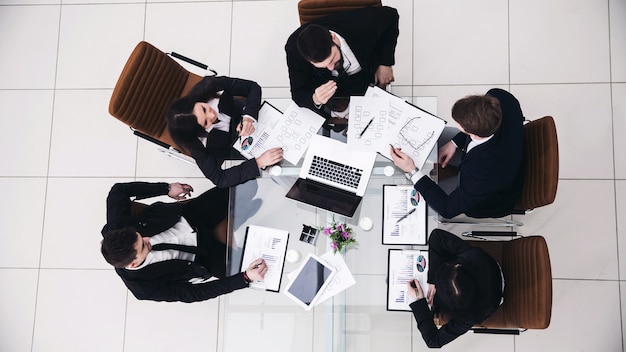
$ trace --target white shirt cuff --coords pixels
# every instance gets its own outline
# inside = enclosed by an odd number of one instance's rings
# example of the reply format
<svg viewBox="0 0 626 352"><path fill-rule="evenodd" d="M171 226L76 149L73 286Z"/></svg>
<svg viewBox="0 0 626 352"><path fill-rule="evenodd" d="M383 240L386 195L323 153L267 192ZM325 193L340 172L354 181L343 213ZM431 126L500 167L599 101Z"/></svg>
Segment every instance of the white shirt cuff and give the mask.
<svg viewBox="0 0 626 352"><path fill-rule="evenodd" d="M422 178L422 177L426 175L420 170L418 170L411 178L411 182L414 184Z"/></svg>

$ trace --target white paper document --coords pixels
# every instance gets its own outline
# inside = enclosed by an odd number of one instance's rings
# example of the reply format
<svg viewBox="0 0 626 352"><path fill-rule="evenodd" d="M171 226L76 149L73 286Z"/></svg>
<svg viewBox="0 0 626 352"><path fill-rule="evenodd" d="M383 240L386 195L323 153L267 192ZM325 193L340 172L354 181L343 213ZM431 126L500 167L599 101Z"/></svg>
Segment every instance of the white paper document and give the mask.
<svg viewBox="0 0 626 352"><path fill-rule="evenodd" d="M383 244L425 245L427 238L427 205L425 201L412 185L383 185Z"/></svg>
<svg viewBox="0 0 626 352"><path fill-rule="evenodd" d="M427 277L429 266L428 251L412 250L390 249L388 261L388 283L387 310L392 310L411 311L408 305L412 302L407 291L407 283L414 278L418 280L425 295L428 289Z"/></svg>
<svg viewBox="0 0 626 352"><path fill-rule="evenodd" d="M235 141L233 147L245 157L249 159L260 156L264 152L269 149L279 147L283 149L283 158L294 165L297 164L309 145L311 137L317 133L324 121L323 117L305 108L300 108L293 101L283 114L269 103L265 101L262 105L259 111L259 116L255 131L252 135L243 137Z"/></svg>
<svg viewBox="0 0 626 352"><path fill-rule="evenodd" d="M264 259L268 269L263 280L250 283L250 287L277 292L279 291L285 259L289 234L286 230L282 230L252 225L247 227L242 260L241 270L246 270L251 263L259 258Z"/></svg>
<svg viewBox="0 0 626 352"><path fill-rule="evenodd" d="M351 149L368 150L375 151L390 159L390 144L395 147L399 147L413 159L417 167L421 169L442 132L445 126L446 122L434 115L412 104L377 87L369 87L364 97L351 97L348 133L348 144ZM370 120L372 122L369 127L365 128Z"/></svg>

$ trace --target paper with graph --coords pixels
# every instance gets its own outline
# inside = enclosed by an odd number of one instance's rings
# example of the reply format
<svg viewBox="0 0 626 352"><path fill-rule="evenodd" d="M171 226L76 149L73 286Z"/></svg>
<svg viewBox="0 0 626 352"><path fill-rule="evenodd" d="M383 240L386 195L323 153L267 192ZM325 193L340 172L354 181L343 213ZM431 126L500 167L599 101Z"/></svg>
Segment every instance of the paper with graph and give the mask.
<svg viewBox="0 0 626 352"><path fill-rule="evenodd" d="M364 97L351 97L348 124L348 144L351 149L375 151L390 159L390 144L395 147L399 147L414 160L416 166L421 169L442 132L446 124L444 120L400 98L377 87L369 87ZM366 129L369 121L373 121Z"/></svg>

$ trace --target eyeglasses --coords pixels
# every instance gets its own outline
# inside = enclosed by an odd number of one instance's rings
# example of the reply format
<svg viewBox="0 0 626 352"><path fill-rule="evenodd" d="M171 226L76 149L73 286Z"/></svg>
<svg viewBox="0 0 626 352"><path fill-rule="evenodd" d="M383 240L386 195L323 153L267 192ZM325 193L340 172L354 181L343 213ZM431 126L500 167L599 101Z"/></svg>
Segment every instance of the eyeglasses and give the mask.
<svg viewBox="0 0 626 352"><path fill-rule="evenodd" d="M400 130L399 135L402 140L403 141L418 152L422 151L427 143L432 139L435 133L434 131L429 131L426 135L421 141L414 138L420 128L417 122L420 118L418 117L414 117L407 121L404 126Z"/></svg>

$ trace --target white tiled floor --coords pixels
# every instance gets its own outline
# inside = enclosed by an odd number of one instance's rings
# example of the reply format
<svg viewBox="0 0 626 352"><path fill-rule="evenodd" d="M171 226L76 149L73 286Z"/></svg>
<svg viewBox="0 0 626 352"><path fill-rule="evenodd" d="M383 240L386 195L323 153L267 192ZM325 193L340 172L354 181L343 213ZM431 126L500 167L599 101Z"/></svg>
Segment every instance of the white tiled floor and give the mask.
<svg viewBox="0 0 626 352"><path fill-rule="evenodd" d="M222 74L257 80L264 89L264 96L281 108L287 105L289 94L283 44L298 22L296 0L151 1L124 0L0 0L0 164L1 214L0 221L0 351L148 351L167 350L238 351L237 346L225 346L220 341L219 300L187 305L135 301L99 254L100 229L104 222L104 197L113 182L136 179L173 181L181 178L201 189L209 187L196 167L173 160L131 135L126 127L108 115L107 102L126 58L136 43L144 38L165 51L176 51L210 64ZM448 120L451 105L457 98L498 86L509 90L520 99L525 114L530 120L546 115L555 116L560 142L561 179L556 202L525 217L521 233L545 235L551 251L554 280L553 322L547 330L527 332L518 337L466 335L445 348L450 351L624 351L626 287L626 161L622 156L626 143L621 136L626 130L626 1L620 0L479 0L471 2L410 0L382 0L399 9L401 32L397 49L394 91L406 97L438 96L438 113ZM364 302L350 317L356 330L349 336L355 350L427 350L419 335L395 334L414 324L409 314L389 315L368 302L381 299L385 284L366 275L381 270L349 257L360 287L347 293L349 299ZM286 341L274 346L287 351L299 351L297 341ZM358 320L361 313L377 317L372 320ZM271 346L259 345L257 351L271 350Z"/></svg>

